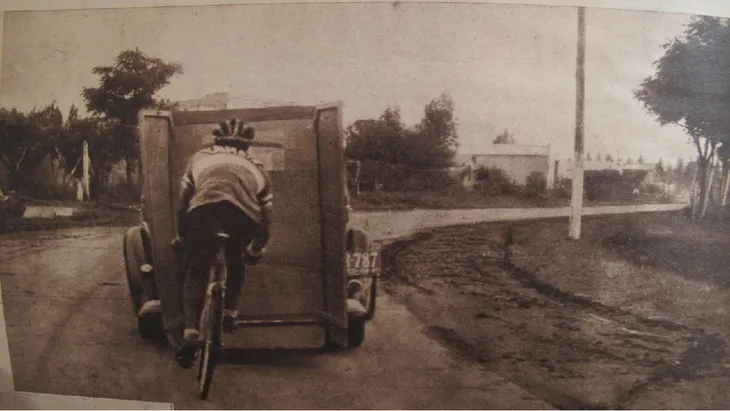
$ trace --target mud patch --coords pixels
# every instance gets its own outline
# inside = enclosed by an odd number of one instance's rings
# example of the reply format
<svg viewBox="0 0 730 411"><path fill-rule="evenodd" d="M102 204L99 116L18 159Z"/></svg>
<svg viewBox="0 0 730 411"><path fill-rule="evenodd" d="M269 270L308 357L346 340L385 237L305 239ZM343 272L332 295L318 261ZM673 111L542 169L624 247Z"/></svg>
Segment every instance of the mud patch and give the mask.
<svg viewBox="0 0 730 411"><path fill-rule="evenodd" d="M665 289L639 289L644 301L652 303L657 312L651 315L628 304L612 305L606 296L621 295L621 287L611 291L612 281L599 262L617 258L606 254L599 237L588 235L582 243L562 242L540 232L543 223L519 224L509 252L505 254L505 224L486 224L439 229L386 248L384 285L387 291L405 304L427 325L429 334L462 355L480 363L556 407L590 409L631 408L638 404L645 408L703 408L704 402L688 403L686 397L670 394L675 387L698 386L707 380L727 378L725 334L707 332L702 324L695 323L661 305L661 298L672 298ZM607 227L622 227L614 222L592 219L584 226L587 233L613 234ZM617 260L631 276L650 275L636 267L633 261ZM721 385L717 384L701 389L709 398ZM655 401L657 391L668 393L663 402ZM607 220L624 218L618 215Z"/></svg>

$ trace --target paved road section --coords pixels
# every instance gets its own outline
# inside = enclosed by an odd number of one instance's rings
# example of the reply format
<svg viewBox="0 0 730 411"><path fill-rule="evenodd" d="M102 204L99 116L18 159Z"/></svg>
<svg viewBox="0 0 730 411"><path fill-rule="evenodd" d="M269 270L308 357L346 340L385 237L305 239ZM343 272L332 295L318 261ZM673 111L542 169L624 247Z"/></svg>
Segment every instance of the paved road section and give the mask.
<svg viewBox="0 0 730 411"><path fill-rule="evenodd" d="M483 209L441 210L419 210L392 212L357 212L352 214L351 221L365 226L376 239L390 240L417 232L418 230L443 226L484 222L511 221L545 218L568 217L571 209L567 207L560 208L527 208ZM619 214L643 212L672 211L684 209L686 204L654 204L646 205L584 207L583 215Z"/></svg>

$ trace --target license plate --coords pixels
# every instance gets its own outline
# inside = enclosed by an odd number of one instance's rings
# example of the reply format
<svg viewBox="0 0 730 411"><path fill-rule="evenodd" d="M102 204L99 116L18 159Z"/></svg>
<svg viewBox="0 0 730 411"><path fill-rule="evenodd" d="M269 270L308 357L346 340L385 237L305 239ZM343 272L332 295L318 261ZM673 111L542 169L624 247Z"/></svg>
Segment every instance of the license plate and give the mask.
<svg viewBox="0 0 730 411"><path fill-rule="evenodd" d="M381 269L380 252L378 251L365 251L363 252L347 252L346 257L346 267L348 275L354 276L355 275L378 275Z"/></svg>

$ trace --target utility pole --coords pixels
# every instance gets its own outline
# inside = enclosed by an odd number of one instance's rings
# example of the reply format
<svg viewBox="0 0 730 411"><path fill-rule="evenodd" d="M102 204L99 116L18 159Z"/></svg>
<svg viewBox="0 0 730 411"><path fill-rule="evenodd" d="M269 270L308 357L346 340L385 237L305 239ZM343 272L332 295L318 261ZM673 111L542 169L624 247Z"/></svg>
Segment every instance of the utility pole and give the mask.
<svg viewBox="0 0 730 411"><path fill-rule="evenodd" d="M83 144L82 164L83 176L82 184L84 197L87 202L90 198L90 177L89 179L90 162L88 140L84 139Z"/></svg>
<svg viewBox="0 0 730 411"><path fill-rule="evenodd" d="M574 146L575 152L573 166L570 226L569 225L570 238L576 240L580 239L583 198L584 168L583 163L584 141L584 117L585 95L585 7L578 7L578 34L577 57L576 80L576 110L575 141Z"/></svg>

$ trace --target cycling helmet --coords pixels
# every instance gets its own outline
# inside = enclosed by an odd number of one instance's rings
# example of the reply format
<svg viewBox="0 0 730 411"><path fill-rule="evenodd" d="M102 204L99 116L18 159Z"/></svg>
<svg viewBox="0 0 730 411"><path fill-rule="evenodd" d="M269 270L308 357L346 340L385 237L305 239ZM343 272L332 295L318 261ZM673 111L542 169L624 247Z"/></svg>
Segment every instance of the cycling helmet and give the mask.
<svg viewBox="0 0 730 411"><path fill-rule="evenodd" d="M214 143L220 145L230 145L245 150L247 150L255 136L255 132L252 126L235 117L227 121L221 121L213 132L214 138Z"/></svg>

